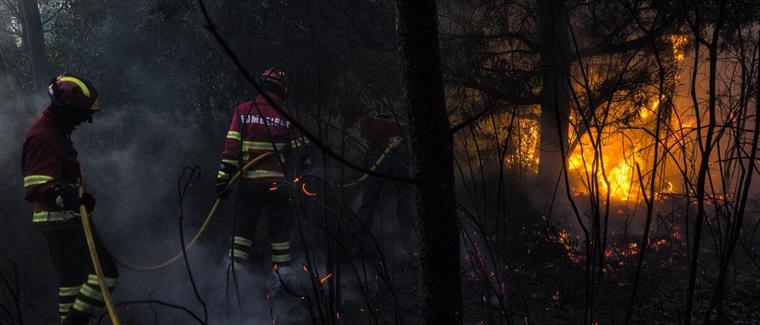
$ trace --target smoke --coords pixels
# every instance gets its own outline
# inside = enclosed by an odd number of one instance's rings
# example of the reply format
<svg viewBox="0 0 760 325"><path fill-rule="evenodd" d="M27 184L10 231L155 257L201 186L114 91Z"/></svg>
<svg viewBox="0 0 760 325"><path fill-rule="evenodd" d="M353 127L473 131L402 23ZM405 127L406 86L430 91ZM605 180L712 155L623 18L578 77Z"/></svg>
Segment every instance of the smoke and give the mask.
<svg viewBox="0 0 760 325"><path fill-rule="evenodd" d="M214 190L218 157L233 108L236 104L251 99L252 93L231 65L205 37L198 14L187 3L156 0L112 3L97 16L62 15L68 22L52 23L51 58L59 73L71 73L91 80L98 90L102 110L95 115L93 123L80 125L72 137L82 165L83 185L98 200L93 216L97 232L108 249L118 260L132 265L145 266L161 263L181 250L178 228L180 212L178 184L183 167L198 167L202 173L193 183L183 202L185 241L189 241L199 228L215 197ZM16 80L0 73L0 89L7 90L0 93L0 159L6 168L2 175L0 191L14 193L3 197L3 207L10 207L14 216L3 215L1 220L15 222L1 230L3 250L24 252L17 262L22 265L24 302L31 307L25 314L25 324L48 324L57 317L55 305L57 277L49 258L44 238L31 225L30 205L22 200L20 163L21 145L26 130L47 104L44 98L31 99L26 91L17 89ZM271 277L266 221L261 222L255 235L251 267L236 273L237 284L227 270L227 253L234 203L231 198L224 205L202 239L190 250L188 257L199 294L207 304L210 323L238 324L271 322L273 314L284 321L307 320L307 301L279 294L269 301L263 284ZM185 306L203 318L201 305L195 297L183 260L167 268L146 274L122 268L114 298L116 302L153 299ZM124 321L166 323L192 323L193 319L180 312L153 304L119 309ZM311 292L306 273L298 271L298 263L304 261L299 234L295 230L290 237L295 247L295 274L300 280L299 292ZM316 241L319 219L301 215L308 241ZM313 248L315 266L325 275L327 259L323 247ZM343 297L345 302L358 305L361 300L360 289L348 286ZM341 151L339 128L322 129L323 134ZM359 161L357 146L349 142L346 153ZM340 166L326 161L328 174L340 174ZM295 79L307 80L309 76L294 74ZM348 282L355 283L354 275L347 275ZM271 49L274 57L283 49ZM300 114L306 120L313 111ZM346 171L346 180L355 174ZM272 63L256 61L256 66ZM315 120L307 124L317 129ZM319 105L329 105L329 99Z"/></svg>
<svg viewBox="0 0 760 325"><path fill-rule="evenodd" d="M213 200L213 189L217 156L205 153L220 152L223 135L209 140L203 129L218 129L220 134L228 122L221 119L200 122L182 93L188 91L180 80L164 80L162 76L172 75L171 69L156 69L166 65L151 59L136 56L122 62L107 62L111 66L98 66L99 62L79 62L60 69L92 79L101 96L102 110L94 117L94 124L81 124L72 137L82 163L83 184L97 198L97 206L93 215L98 232L105 244L117 258L137 265L153 263L174 255L180 248L177 226L178 214L177 180L184 166L197 166L204 172L185 200L186 238L192 237ZM0 111L0 159L5 167L2 175L3 207L3 225L2 244L3 252L20 252L11 257L23 268L18 270L26 302L33 309L25 315L26 323L46 324L57 317L55 309L56 276L47 254L44 239L31 225L30 206L22 200L21 185L20 157L24 134L33 120L45 107L44 102L33 98L26 99L10 77L3 74L0 78L0 101L3 107ZM187 272L180 262L165 270L144 274L123 270L114 298L118 301L155 299L186 306L196 312L201 311L189 285ZM229 319L222 306L228 304L224 293L226 264L222 256L229 231L218 229L216 234L209 235L190 252L190 261L202 295L209 304L211 320ZM119 52L139 44L132 51L149 50L150 43L133 32L138 20L129 21L129 11L117 19L109 15L93 33L101 39L82 52L102 50L107 57L120 58ZM127 312L121 310L128 319L153 319L148 307L136 307ZM175 312L159 311L159 319L190 319ZM216 222L219 229L230 222L222 211ZM120 74L98 74L85 72L116 69ZM9 270L4 263L2 269L7 275ZM230 319L229 324L245 321ZM45 263L30 263L36 259ZM259 308L247 307L261 313Z"/></svg>

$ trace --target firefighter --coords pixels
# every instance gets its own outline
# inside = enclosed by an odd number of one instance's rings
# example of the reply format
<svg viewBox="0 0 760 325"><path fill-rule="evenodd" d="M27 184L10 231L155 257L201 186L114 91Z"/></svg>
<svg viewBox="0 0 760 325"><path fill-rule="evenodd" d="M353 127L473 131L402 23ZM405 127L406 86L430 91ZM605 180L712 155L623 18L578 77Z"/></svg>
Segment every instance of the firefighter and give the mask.
<svg viewBox="0 0 760 325"><path fill-rule="evenodd" d="M80 164L71 139L72 132L83 122L92 122L93 113L99 111L97 91L89 81L72 75L65 74L51 80L48 90L51 102L40 117L31 125L24 143L21 164L24 177L25 199L33 204L33 223L46 238L52 261L60 277L59 291L59 313L62 324L86 324L90 318L100 313L104 305L103 299L91 261L78 209L82 204L91 212L96 204L92 194L86 193L80 197L78 192L81 182ZM117 267L95 232L95 243L108 287L113 291L118 275Z"/></svg>
<svg viewBox="0 0 760 325"><path fill-rule="evenodd" d="M277 272L280 278L287 278L291 270L291 252L290 233L294 223L291 200L288 187L293 183L286 181L285 166L286 156L306 143L290 122L269 105L262 94L258 94L254 100L241 104L236 108L226 137L217 180L217 194L223 198L228 193L227 184L233 174L248 162L262 154L269 152L274 153L242 173L238 193L233 236L230 243L229 259L232 268L240 269L248 260L257 222L263 208L267 211L271 244L271 259L273 274L266 286L278 286ZM263 90L280 108L287 109L284 101L287 93L287 75L282 69L274 67L265 71L260 78L260 83Z"/></svg>
<svg viewBox="0 0 760 325"><path fill-rule="evenodd" d="M365 166L369 168L376 164L388 147L392 147L381 162L376 167L375 171L382 173L399 176L409 176L409 149L407 145L407 125L388 114L382 113L369 114L359 121L359 130L360 134L367 144L367 152L365 156ZM409 185L370 176L363 185L361 201L358 214L367 230L371 230L372 226L383 188L391 187L396 200L396 216L398 221L397 244L394 248L395 255L407 255L411 246L416 225L413 219L414 208L411 201L413 195Z"/></svg>

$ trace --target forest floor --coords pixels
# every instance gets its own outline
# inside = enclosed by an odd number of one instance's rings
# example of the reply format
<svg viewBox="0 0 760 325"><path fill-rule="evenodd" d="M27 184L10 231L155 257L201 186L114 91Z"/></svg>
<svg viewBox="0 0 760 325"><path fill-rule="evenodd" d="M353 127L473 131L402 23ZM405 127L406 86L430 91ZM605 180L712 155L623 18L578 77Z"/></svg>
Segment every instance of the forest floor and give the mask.
<svg viewBox="0 0 760 325"><path fill-rule="evenodd" d="M604 270L595 275L592 295L587 292L588 275L579 238L557 227L544 225L494 241L493 258L485 247L476 250L484 256L481 264L469 254L463 256L463 289L466 324L584 324L586 308L592 298L591 320L593 324L624 324L640 252L632 243L640 242L641 238L633 236L629 238L611 237L615 248L606 254ZM231 308L229 313L220 307L215 316L217 322L221 313L243 321L234 323L310 324L315 323L352 324L419 324L419 266L415 256L404 256L387 247L386 266L379 264L377 259L342 260L341 273L325 278L329 273L325 268L318 270L318 285L313 286L306 272L296 266L295 292L308 293L311 298L303 299L281 291L274 295L268 294L263 281L268 273L267 263L255 263L259 266L247 276L250 283L241 285L241 292L244 297L242 308ZM654 231L642 269L631 324L683 324L689 269L687 241L672 231ZM725 299L725 318L711 323L737 325L760 324L760 265L746 253L756 251L759 247L738 247L732 262ZM700 260L693 318L696 323L702 324L717 275L717 253L710 232L706 232ZM38 235L18 237L29 232L0 232L0 243L40 243L26 250L32 256L44 256L45 248ZM28 274L33 281L21 281L21 286L32 292L43 292L33 287L54 287L52 278L20 268L20 274ZM266 261L269 254L268 244L262 235L251 258L256 261ZM341 279L340 306L330 306L330 290L337 279ZM45 314L30 310L26 324L45 324ZM24 301L34 300L45 306L55 306L55 296L48 295L44 297L24 297ZM208 297L212 309L219 306L214 299L233 305L234 296L230 293L227 297ZM386 267L389 271L390 282L377 275ZM473 244L464 241L463 249L473 252ZM145 314L135 309L135 319L142 319ZM0 264L8 275L10 265ZM22 265L36 265L18 258ZM221 250L212 255L221 256L225 253ZM318 265L325 265L324 261L313 261ZM235 315L236 309L247 315ZM478 269L477 264L486 266L483 270ZM15 225L5 229L19 229ZM336 321L321 322L328 318ZM124 324L141 324L136 321Z"/></svg>
<svg viewBox="0 0 760 325"><path fill-rule="evenodd" d="M624 324L630 301L637 265L641 250L635 243L640 242L640 237L609 237L613 247L605 255L605 267L596 273L590 286L582 247L579 238L555 227L545 225L510 237L495 247L492 255L483 247L476 248L482 256L481 264L473 263L473 243L463 242L463 249L471 251L463 257L463 284L465 324L585 324L586 306L591 302L590 318L592 324ZM390 284L376 273L383 268L374 260L344 261L340 311L328 310L320 317L318 313L318 302L278 297L274 310L280 324L300 324L312 322L309 303L317 318L327 317L340 318L342 324L419 324L418 287L418 265L414 258L400 258L390 253L385 259L393 280ZM686 241L673 231L654 231L645 256L630 324L683 324L690 263ZM760 324L760 267L739 246L733 261L726 291L723 320L713 320L710 324ZM702 323L717 275L717 256L713 240L705 240L701 253L692 321ZM307 281L301 284L302 290L313 291Z"/></svg>
<svg viewBox="0 0 760 325"><path fill-rule="evenodd" d="M507 299L501 307L492 292L490 299L486 298L482 277L472 271L466 274L464 286L468 324L583 324L588 303L592 301L591 320L592 324L624 324L628 309L640 251L629 244L608 253L603 271L597 271L593 286L587 285L589 279L584 258L576 253L579 249L565 239L557 238L555 231L535 231L499 252L501 256L509 256L502 274ZM683 322L689 275L689 261L685 242L668 237L653 237L643 265L631 320L631 324L678 324ZM738 248L732 264L725 297L725 318L718 320L711 320L711 324L760 324L760 267ZM692 320L701 324L713 292L713 286L717 277L717 257L714 250L704 245L701 254L695 296L695 306ZM502 311L505 317L499 318Z"/></svg>

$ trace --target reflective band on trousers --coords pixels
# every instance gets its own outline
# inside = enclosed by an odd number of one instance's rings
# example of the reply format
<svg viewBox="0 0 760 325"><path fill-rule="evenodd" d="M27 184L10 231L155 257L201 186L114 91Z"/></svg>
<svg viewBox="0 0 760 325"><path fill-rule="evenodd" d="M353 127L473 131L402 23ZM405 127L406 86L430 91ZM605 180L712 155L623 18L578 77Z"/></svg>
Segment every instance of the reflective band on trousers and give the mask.
<svg viewBox="0 0 760 325"><path fill-rule="evenodd" d="M287 255L273 255L272 258L272 263L279 263L290 262L291 260L291 255L289 254L285 254Z"/></svg>
<svg viewBox="0 0 760 325"><path fill-rule="evenodd" d="M97 275L93 274L89 274L88 277L87 284L88 284L99 287L99 284ZM104 277L103 279L107 286L107 287L111 288L115 287L115 285L117 281L117 279L108 277Z"/></svg>
<svg viewBox="0 0 760 325"><path fill-rule="evenodd" d="M71 211L38 211L33 213L33 222L60 222L69 220L74 218L78 218L81 214Z"/></svg>
<svg viewBox="0 0 760 325"><path fill-rule="evenodd" d="M252 241L246 238L238 236L234 236L233 239L233 243L238 244L245 246L251 247Z"/></svg>
<svg viewBox="0 0 760 325"><path fill-rule="evenodd" d="M45 184L54 180L54 178L50 176L44 175L30 175L24 177L24 188L32 186L40 185Z"/></svg>
<svg viewBox="0 0 760 325"><path fill-rule="evenodd" d="M59 303L59 313L63 315L60 316L64 317L68 312L72 305L73 307L74 303L75 302L70 302L72 303Z"/></svg>
<svg viewBox="0 0 760 325"><path fill-rule="evenodd" d="M77 299L74 304L72 308L75 310L83 312L92 315L97 315L100 311L102 307L103 306L94 306L82 300L78 299Z"/></svg>
<svg viewBox="0 0 760 325"><path fill-rule="evenodd" d="M71 287L59 287L59 296L76 296L79 292L81 286L75 286Z"/></svg>
<svg viewBox="0 0 760 325"><path fill-rule="evenodd" d="M242 148L243 146L243 151L253 150L266 151L273 151L273 142L249 141L243 141ZM285 150L289 148L290 144L288 143L274 143L278 151L279 150Z"/></svg>
<svg viewBox="0 0 760 325"><path fill-rule="evenodd" d="M246 171L243 176L244 178L249 179L263 178L270 177L284 177L284 174L281 172L272 171L264 170L255 170L251 171Z"/></svg>
<svg viewBox="0 0 760 325"><path fill-rule="evenodd" d="M86 285L82 287L81 292L84 295L99 301L103 301L103 296L98 287L98 289L93 288L91 285Z"/></svg>
<svg viewBox="0 0 760 325"><path fill-rule="evenodd" d="M235 249L234 248L231 252L231 256L242 259L248 259L249 255L248 253L241 250Z"/></svg>
<svg viewBox="0 0 760 325"><path fill-rule="evenodd" d="M275 242L271 243L271 246L273 250L281 250L290 249L290 242L288 241L279 243Z"/></svg>

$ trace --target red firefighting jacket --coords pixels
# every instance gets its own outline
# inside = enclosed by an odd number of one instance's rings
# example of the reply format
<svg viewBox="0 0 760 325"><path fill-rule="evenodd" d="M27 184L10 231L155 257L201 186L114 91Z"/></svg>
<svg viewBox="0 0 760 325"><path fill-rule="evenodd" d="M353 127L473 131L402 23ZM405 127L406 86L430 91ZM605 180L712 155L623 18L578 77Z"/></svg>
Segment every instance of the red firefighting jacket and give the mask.
<svg viewBox="0 0 760 325"><path fill-rule="evenodd" d="M242 168L246 163L264 153L275 151L281 155L279 159L276 154L263 159L243 174L241 178L245 182L266 181L282 181L285 177L281 162L285 160L285 155L309 142L301 136L297 129L266 102L262 95L258 95L254 100L239 105L235 110L225 141L224 149L221 155L222 162L229 163ZM281 108L287 110L285 104L273 93L267 94L278 103ZM220 170L218 177L231 177Z"/></svg>
<svg viewBox="0 0 760 325"><path fill-rule="evenodd" d="M55 225L79 217L79 213L75 211L65 211L49 198L46 193L52 184L57 183L79 186L81 178L80 164L77 158L77 154L70 138L70 131L63 130L55 123L49 108L44 111L43 115L34 122L29 130L24 143L21 163L24 179L25 199L34 204L33 222L43 226Z"/></svg>
<svg viewBox="0 0 760 325"><path fill-rule="evenodd" d="M406 141L407 137L407 129L405 124L403 124L392 118L380 116L374 117L366 117L359 121L359 130L362 137L367 141L368 147L368 151L383 151L388 145L391 138L399 137L403 140L395 150L402 153L408 152Z"/></svg>

